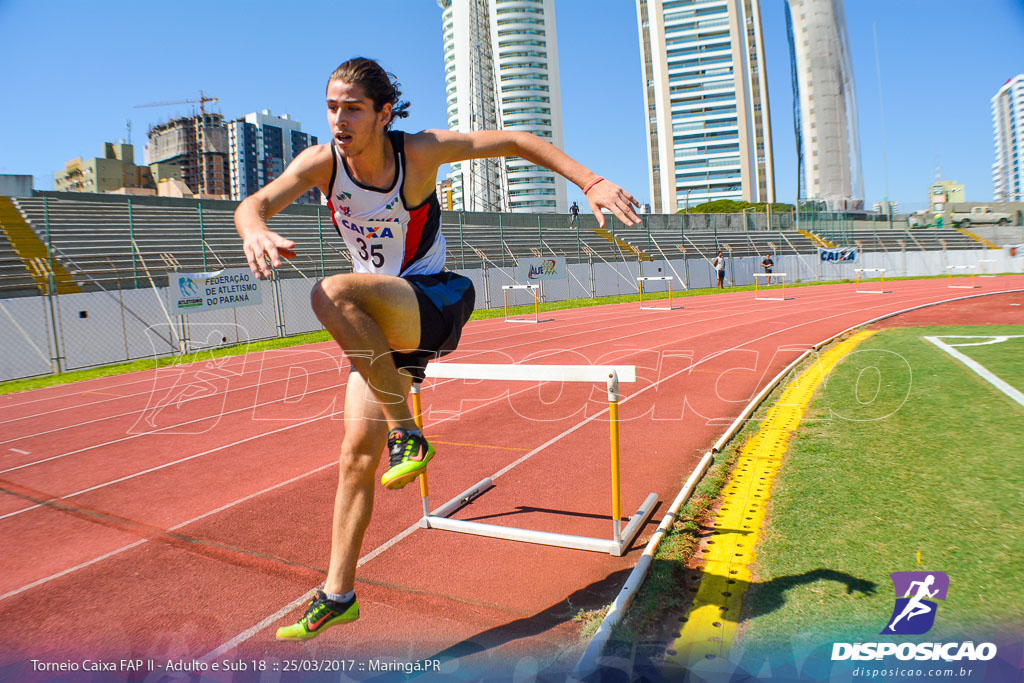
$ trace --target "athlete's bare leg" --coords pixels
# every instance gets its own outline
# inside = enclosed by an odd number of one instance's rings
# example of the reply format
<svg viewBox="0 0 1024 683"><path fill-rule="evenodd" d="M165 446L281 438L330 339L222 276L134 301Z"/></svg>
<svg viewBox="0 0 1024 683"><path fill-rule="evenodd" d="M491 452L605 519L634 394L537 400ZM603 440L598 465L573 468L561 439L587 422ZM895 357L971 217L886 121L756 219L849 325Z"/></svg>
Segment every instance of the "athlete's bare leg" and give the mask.
<svg viewBox="0 0 1024 683"><path fill-rule="evenodd" d="M339 460L339 477L333 517L331 557L324 590L333 593L343 593L354 589L356 567L364 534L371 518L376 485L375 472L387 440L388 426L383 410L361 375L353 371L346 388L344 422L345 433ZM403 373L399 377L402 396L407 395L412 379Z"/></svg>
<svg viewBox="0 0 1024 683"><path fill-rule="evenodd" d="M352 365L366 381L376 397L387 425L393 428L416 429L415 424L405 398L409 388L406 380L399 376L389 352L393 350L417 350L420 339L420 321L418 300L411 285L401 278L377 274L354 273L330 276L314 286L311 297L313 309L318 318L346 353Z"/></svg>

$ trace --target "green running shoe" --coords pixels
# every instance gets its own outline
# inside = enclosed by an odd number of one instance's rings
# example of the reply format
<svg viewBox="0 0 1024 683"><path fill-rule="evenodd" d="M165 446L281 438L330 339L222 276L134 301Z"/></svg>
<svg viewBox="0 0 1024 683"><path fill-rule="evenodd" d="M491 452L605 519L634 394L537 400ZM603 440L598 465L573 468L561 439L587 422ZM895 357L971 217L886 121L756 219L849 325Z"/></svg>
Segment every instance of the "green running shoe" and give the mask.
<svg viewBox="0 0 1024 683"><path fill-rule="evenodd" d="M303 617L293 625L279 628L276 633L277 640L307 640L315 637L330 627L335 625L352 622L359 618L359 611L358 602L354 596L348 603L339 603L328 599L323 591L318 589L314 591L312 598Z"/></svg>
<svg viewBox="0 0 1024 683"><path fill-rule="evenodd" d="M428 462L433 456L435 451L425 438L409 433L406 429L396 428L390 431L387 442L390 467L381 478L381 482L384 487L393 490L402 488L424 471Z"/></svg>

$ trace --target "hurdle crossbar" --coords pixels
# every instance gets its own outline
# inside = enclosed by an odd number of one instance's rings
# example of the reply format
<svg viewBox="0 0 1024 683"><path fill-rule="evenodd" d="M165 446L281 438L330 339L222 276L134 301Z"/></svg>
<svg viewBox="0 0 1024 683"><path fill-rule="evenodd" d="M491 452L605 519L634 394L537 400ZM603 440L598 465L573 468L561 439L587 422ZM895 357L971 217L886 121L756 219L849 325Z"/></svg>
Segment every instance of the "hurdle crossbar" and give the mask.
<svg viewBox="0 0 1024 683"><path fill-rule="evenodd" d="M949 265L947 268L947 288L958 288L971 289L979 287L975 283L975 279L977 271L977 266L973 265ZM954 285L953 270L963 270L967 271L970 277L967 285Z"/></svg>
<svg viewBox="0 0 1024 683"><path fill-rule="evenodd" d="M539 289L539 285L533 284L527 284L523 285L502 285L504 300L504 321L507 323L538 323L551 321L553 319L547 319L541 320L539 317L539 298L538 293ZM508 312L508 294L509 290L532 290L534 297L534 316L532 319L528 317L510 318Z"/></svg>
<svg viewBox="0 0 1024 683"><path fill-rule="evenodd" d="M672 283L674 280L674 276L644 276L637 277L640 299L640 310L668 310L681 309L682 306L672 307ZM643 297L644 291L643 286L646 281L668 281L668 306L658 306L644 305L644 301Z"/></svg>
<svg viewBox="0 0 1024 683"><path fill-rule="evenodd" d="M997 259L980 259L977 261L977 265L979 272L979 277L995 277L995 274L986 272L988 267L981 264L995 264ZM994 271L994 265L993 268Z"/></svg>
<svg viewBox="0 0 1024 683"><path fill-rule="evenodd" d="M785 301L785 279L788 273L753 273L755 289L755 300L776 301ZM761 296L759 293L758 282L758 278L767 278L767 285L770 285L773 277L782 278L781 282L782 286L781 293L781 297L775 297Z"/></svg>
<svg viewBox="0 0 1024 683"><path fill-rule="evenodd" d="M630 546L653 511L658 499L656 492L650 493L622 529L619 468L619 382L636 382L635 366L580 366L446 363L430 363L426 369L426 377L434 379L496 380L503 381L604 382L608 390L610 433L612 501L612 539L607 539L509 527L470 521L451 519L451 515L494 485L491 476L483 479L430 513L425 477L421 475L421 495L424 512L420 527L568 548L608 553L615 556L622 556ZM413 394L415 414L421 415L418 386Z"/></svg>
<svg viewBox="0 0 1024 683"><path fill-rule="evenodd" d="M858 269L854 269L855 275L855 293L886 293L884 282L884 274L887 270L883 268L860 268ZM875 273L876 271L880 276L880 289L861 289L862 282L861 277L861 273ZM867 282L866 278L863 282Z"/></svg>

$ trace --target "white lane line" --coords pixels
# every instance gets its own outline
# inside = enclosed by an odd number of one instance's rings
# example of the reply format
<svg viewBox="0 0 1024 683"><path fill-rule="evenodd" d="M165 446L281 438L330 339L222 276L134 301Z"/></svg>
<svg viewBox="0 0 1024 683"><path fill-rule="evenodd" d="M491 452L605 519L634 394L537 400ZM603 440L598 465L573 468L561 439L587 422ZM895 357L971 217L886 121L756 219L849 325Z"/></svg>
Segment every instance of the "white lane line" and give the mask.
<svg viewBox="0 0 1024 683"><path fill-rule="evenodd" d="M941 341L939 337L931 336L922 337L935 345L940 349L961 362L981 377L1006 395L1024 408L1024 394L995 375L981 364Z"/></svg>
<svg viewBox="0 0 1024 683"><path fill-rule="evenodd" d="M0 595L0 601L4 600L107 559L143 544L152 539L144 538L79 564ZM282 482L243 497L181 523L168 528L168 532L177 530L264 494L297 481L311 475L337 465L337 462L331 462Z"/></svg>
<svg viewBox="0 0 1024 683"><path fill-rule="evenodd" d="M27 451L11 447L13 448L9 448L9 450L24 455L29 455L30 453L31 452Z"/></svg>
<svg viewBox="0 0 1024 683"><path fill-rule="evenodd" d="M264 433L248 437L244 439L220 446L176 460L109 481L56 498L55 500L65 500L102 488L195 459L199 457L237 446L258 439L306 425L324 418L321 416ZM41 504L36 504L0 516L0 520L6 519L45 506Z"/></svg>
<svg viewBox="0 0 1024 683"><path fill-rule="evenodd" d="M34 466L91 450L120 443L168 429L176 429L186 425L205 421L213 418L249 410L248 406L243 408L202 417L163 428L121 438L59 454L7 469L0 470L1 474ZM735 310L718 308L715 312L722 314L712 318L688 319L650 328L626 337L615 337L622 340L632 337L642 337L652 333L669 331L698 324L730 318L743 320L735 325L717 328L712 332L719 335L725 330L751 323L749 319L738 316ZM578 352L583 348L604 347L608 340L600 339L584 345L573 345L572 349ZM475 351L481 354L502 353L507 349L518 348L522 344L508 344L497 349ZM535 361L546 356L560 353L559 348L538 354L534 353L529 354L529 360ZM577 338L580 332L569 332L556 337L544 338L546 343L565 338ZM613 326L602 328L602 332L615 330L621 327L635 327L635 321L627 321ZM742 313L752 308L748 302L738 302ZM326 387L308 393L311 394L340 388L344 383L340 386ZM459 357L465 359L475 354L467 348L467 353ZM252 408L260 407L285 400L279 399ZM335 372L334 368L317 372ZM207 398L213 398L221 394L216 394Z"/></svg>

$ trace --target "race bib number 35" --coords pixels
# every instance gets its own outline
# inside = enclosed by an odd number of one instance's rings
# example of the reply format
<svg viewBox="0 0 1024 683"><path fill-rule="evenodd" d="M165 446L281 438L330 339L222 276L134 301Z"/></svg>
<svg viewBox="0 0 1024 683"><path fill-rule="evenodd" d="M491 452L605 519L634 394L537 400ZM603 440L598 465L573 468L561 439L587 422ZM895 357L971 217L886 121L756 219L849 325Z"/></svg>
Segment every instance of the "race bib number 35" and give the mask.
<svg viewBox="0 0 1024 683"><path fill-rule="evenodd" d="M360 271L393 275L399 275L404 255L404 237L401 224L393 221L365 221L346 218L339 221L339 230L354 259L356 269Z"/></svg>

